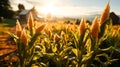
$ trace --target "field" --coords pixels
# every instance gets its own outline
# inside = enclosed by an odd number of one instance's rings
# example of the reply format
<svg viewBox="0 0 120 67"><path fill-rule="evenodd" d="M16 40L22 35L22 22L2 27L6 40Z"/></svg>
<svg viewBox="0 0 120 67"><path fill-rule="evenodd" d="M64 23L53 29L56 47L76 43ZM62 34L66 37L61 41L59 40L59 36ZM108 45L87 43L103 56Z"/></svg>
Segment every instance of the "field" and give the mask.
<svg viewBox="0 0 120 67"><path fill-rule="evenodd" d="M120 65L120 26L118 25L114 26L112 25L112 21L109 17L109 12L110 10L109 3L108 3L99 19L97 16L93 20L91 25L87 23L85 18L82 18L79 25L73 24L67 24L63 23L66 22L63 20L55 22L37 22L33 20L32 14L30 14L28 21L29 22L24 22L16 20L7 20L5 19L0 25L0 51L0 65L3 67L7 66L14 67L119 67Z"/></svg>
<svg viewBox="0 0 120 67"><path fill-rule="evenodd" d="M77 63L77 47L80 45L76 46L78 44L75 44L80 42L76 42L74 38L78 38L79 40L79 25L71 24L65 24L64 21L60 21L58 22L36 22L37 28L40 25L48 24L47 25L46 27L43 32L42 30L41 33L38 38L37 42L38 42L35 48L36 52L40 51L40 55L39 56L39 52L37 56L36 55L37 62L39 62L41 67L42 65L43 67L43 62L45 66L48 61L50 66L55 65L58 67L57 65L66 65L66 67L73 64L73 66L75 65L76 67ZM115 66L119 65L120 61L119 58L118 60L120 53L119 55L120 48L119 43L120 39L119 36L120 38L119 32L120 34L120 26L118 25L110 27L112 29L108 31L110 32L105 35L108 36L104 39L102 41L101 46L100 44L99 48L104 48L105 52L105 53L101 54L97 54L101 56L96 60L95 60L96 58L94 60L101 65L100 61L101 62L104 64L104 63L109 62L109 63L105 65ZM9 20L6 21L0 24L1 25L0 28L1 29L0 32L1 47L0 48L1 58L3 57L5 59L2 59L1 60L1 65L6 66L4 65L10 66L12 65L8 63L17 63L18 61L18 56L17 58L15 54L15 57L14 55L12 60L10 60L10 56L5 56L5 57L1 56L8 53L10 55L9 53L16 53L16 45L12 45L12 43L6 45L5 40L11 36L5 33L6 32L10 32L14 34L15 34L15 25L16 21L14 20L9 22L12 22L8 24ZM90 51L86 49L92 46L86 47L85 46L82 48L86 48L84 50ZM21 23L22 27L26 27L26 24L22 24ZM112 53L110 55L107 53L106 52L110 52L108 51L112 51ZM111 46L115 47L114 50L111 50ZM108 60L103 60L101 57L105 58ZM42 55L44 52L45 54L43 57L41 54L42 51ZM5 62L3 64L3 60L7 61ZM59 58L61 58L62 59L58 61ZM96 65L96 63L94 62L93 63ZM118 50L118 54L116 53ZM87 26L90 27L90 25ZM85 43L88 44L88 42ZM86 53L87 52L83 53L86 54ZM99 58L99 62L98 60ZM61 64L60 62L61 60ZM89 44L90 46L90 43ZM42 61L39 61L40 60ZM64 61L66 62L63 62Z"/></svg>

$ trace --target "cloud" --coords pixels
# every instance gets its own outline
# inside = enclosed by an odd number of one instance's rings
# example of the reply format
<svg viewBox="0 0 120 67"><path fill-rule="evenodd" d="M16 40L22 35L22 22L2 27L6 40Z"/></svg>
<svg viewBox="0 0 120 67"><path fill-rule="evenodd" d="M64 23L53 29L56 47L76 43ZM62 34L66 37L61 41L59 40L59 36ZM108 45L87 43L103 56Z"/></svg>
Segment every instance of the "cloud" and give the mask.
<svg viewBox="0 0 120 67"><path fill-rule="evenodd" d="M11 5L17 5L17 3L15 3L19 1L17 0L10 0Z"/></svg>
<svg viewBox="0 0 120 67"><path fill-rule="evenodd" d="M44 3L40 2L40 0L33 0L35 1L31 0L26 0L27 3L37 6L43 6L43 4Z"/></svg>
<svg viewBox="0 0 120 67"><path fill-rule="evenodd" d="M31 9L33 6L34 5L29 3L25 0L10 0L11 5L13 8L13 10L18 10L18 4L23 4L24 5L26 9ZM28 5L29 5L29 6L28 7Z"/></svg>

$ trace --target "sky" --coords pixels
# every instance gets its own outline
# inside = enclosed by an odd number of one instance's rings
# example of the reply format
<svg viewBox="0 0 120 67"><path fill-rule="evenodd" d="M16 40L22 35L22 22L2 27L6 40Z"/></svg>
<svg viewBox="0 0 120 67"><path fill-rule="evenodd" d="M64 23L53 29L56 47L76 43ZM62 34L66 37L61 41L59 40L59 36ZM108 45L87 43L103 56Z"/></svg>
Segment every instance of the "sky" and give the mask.
<svg viewBox="0 0 120 67"><path fill-rule="evenodd" d="M11 5L13 8L13 10L18 10L18 4L20 3L24 5L26 9L31 9L34 5L35 7L39 13L39 14L43 13L44 14L51 13L52 15L61 16L83 16L88 15L101 14L101 13L103 10L107 2L110 1L110 5L111 11L110 9L111 13L113 10L116 14L120 15L120 0L10 0Z"/></svg>

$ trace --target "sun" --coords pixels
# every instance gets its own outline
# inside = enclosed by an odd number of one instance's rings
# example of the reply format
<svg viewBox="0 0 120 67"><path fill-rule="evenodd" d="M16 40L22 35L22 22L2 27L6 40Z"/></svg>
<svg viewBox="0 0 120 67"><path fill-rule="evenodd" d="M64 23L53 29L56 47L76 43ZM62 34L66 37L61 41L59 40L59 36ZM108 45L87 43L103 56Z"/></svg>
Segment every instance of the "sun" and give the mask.
<svg viewBox="0 0 120 67"><path fill-rule="evenodd" d="M43 8L43 13L46 14L50 13L53 14L56 12L56 8L53 3L48 3L44 5Z"/></svg>

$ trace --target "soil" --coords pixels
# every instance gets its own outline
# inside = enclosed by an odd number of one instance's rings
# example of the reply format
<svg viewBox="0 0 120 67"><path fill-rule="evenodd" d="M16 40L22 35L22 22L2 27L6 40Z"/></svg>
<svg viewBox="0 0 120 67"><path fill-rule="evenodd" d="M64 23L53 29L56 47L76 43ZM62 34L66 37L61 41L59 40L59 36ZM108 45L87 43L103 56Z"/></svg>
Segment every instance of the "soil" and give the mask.
<svg viewBox="0 0 120 67"><path fill-rule="evenodd" d="M11 65L14 65L10 63L17 62L18 61L18 57L14 56L15 57L11 57L10 54L15 53L17 48L16 47L15 43L13 41L9 35L7 34L4 34L0 35L0 67L14 67ZM13 32L14 28L12 28L9 30Z"/></svg>

